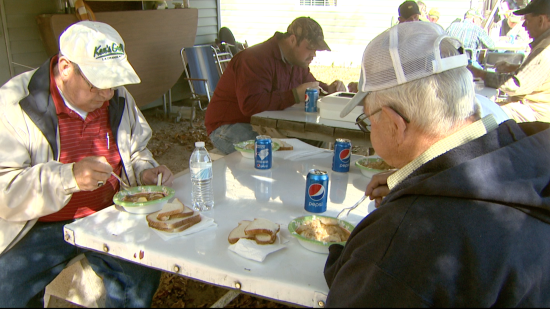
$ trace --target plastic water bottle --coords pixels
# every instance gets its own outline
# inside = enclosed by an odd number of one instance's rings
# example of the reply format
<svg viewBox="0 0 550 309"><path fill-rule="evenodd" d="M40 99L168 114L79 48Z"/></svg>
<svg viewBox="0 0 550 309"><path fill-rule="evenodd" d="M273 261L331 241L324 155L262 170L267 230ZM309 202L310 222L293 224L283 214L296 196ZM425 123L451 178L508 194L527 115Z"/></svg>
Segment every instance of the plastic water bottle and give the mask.
<svg viewBox="0 0 550 309"><path fill-rule="evenodd" d="M213 173L212 172L212 161L205 147L205 142L195 142L195 149L191 155L189 162L192 186L192 199L193 209L199 211L206 211L211 210L214 206L212 182Z"/></svg>

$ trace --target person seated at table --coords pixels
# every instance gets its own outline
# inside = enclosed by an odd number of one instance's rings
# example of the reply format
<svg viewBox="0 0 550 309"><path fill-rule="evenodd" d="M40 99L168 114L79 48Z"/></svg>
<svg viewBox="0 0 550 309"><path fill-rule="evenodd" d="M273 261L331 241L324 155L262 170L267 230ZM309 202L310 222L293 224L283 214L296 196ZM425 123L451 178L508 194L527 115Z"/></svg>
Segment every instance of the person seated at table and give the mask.
<svg viewBox="0 0 550 309"><path fill-rule="evenodd" d="M550 0L534 0L523 9L515 11L514 15L522 15L526 18L523 25L533 40L531 44L531 51L521 65L515 65L504 62L500 62L495 65L496 72L489 72L469 66L474 76L483 79L485 86L499 89L508 96L504 102L498 102L507 114L518 122L529 122L533 121L550 122Z"/></svg>
<svg viewBox="0 0 550 309"><path fill-rule="evenodd" d="M364 52L360 90L341 113L342 117L358 104L363 104L365 117L359 124L369 135L376 154L399 170L373 176L364 194L380 200L380 205L355 227L345 245L330 245L324 273L329 289L326 306L334 307L550 307L550 277L542 275L550 272L550 156L550 125L542 123L518 124L511 119L499 125L491 114L481 119L470 72L466 69L467 57L459 52L460 43L432 23L413 23L394 26L372 40Z"/></svg>
<svg viewBox="0 0 550 309"><path fill-rule="evenodd" d="M337 80L329 85L316 80L310 71L309 66L318 51L331 50L325 41L321 26L314 20L308 17L298 17L289 25L286 33L277 32L269 40L246 49L235 55L222 75L207 109L205 116L205 125L209 136L214 146L224 154L228 154L235 151L234 144L243 141L254 139L259 134L254 132L250 123L251 116L264 111L283 110L295 104L305 102L305 92L307 88L320 88L329 94L346 89L342 81Z"/></svg>
<svg viewBox="0 0 550 309"><path fill-rule="evenodd" d="M0 124L0 166L0 307L43 307L44 288L60 273L71 259L83 252L94 271L102 278L106 287L106 307L148 307L158 287L161 273L157 270L115 258L103 253L80 249L64 241L63 226L77 219L91 215L113 204L113 197L120 187L119 182L111 173L116 173L133 186L155 184L159 173L163 174L163 184L170 186L174 177L167 167L159 166L146 146L151 136L151 129L124 85L140 83L140 79L128 61L123 40L115 29L103 22L83 21L72 25L63 32L59 40L60 52L38 68L15 76L0 88L1 107Z"/></svg>
<svg viewBox="0 0 550 309"><path fill-rule="evenodd" d="M464 16L464 20L460 22L454 22L446 29L446 33L450 36L458 39L463 44L463 48L472 49L494 49L495 45L494 41L491 38L486 31L477 24L482 19L481 15L474 10L468 10Z"/></svg>
<svg viewBox="0 0 550 309"><path fill-rule="evenodd" d="M527 44L530 40L529 35L523 26L522 16L517 16L511 11L506 14L507 17L494 24L490 32L490 36L494 39L492 40L502 42L513 44Z"/></svg>
<svg viewBox="0 0 550 309"><path fill-rule="evenodd" d="M409 0L411 1L406 1L401 4L398 8L398 15L399 13L398 21L399 23L403 23L415 21L419 21L421 16L421 14L419 6L416 1L413 1Z"/></svg>

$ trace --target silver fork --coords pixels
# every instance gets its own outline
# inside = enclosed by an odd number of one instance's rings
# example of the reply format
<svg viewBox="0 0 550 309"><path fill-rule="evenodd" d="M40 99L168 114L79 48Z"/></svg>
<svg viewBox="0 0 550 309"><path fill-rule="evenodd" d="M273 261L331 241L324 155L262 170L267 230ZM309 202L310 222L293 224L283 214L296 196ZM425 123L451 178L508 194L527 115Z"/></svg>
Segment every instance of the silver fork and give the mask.
<svg viewBox="0 0 550 309"><path fill-rule="evenodd" d="M112 175L119 181L121 185L123 190L127 190L131 187L123 181L118 175L113 172L111 172L111 176Z"/></svg>
<svg viewBox="0 0 550 309"><path fill-rule="evenodd" d="M349 215L349 212L353 210L359 206L367 197L365 194L358 202L351 207L345 208L337 215L337 218L340 218L343 213L347 211L347 214L346 212L345 216Z"/></svg>

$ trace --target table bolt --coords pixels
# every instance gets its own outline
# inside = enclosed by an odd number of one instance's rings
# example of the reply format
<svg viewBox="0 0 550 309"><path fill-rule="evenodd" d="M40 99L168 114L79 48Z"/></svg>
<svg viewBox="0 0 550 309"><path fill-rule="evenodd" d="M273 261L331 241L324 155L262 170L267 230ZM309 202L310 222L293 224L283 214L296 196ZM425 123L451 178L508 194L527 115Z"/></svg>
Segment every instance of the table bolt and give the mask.
<svg viewBox="0 0 550 309"><path fill-rule="evenodd" d="M322 301L318 301L318 306L322 308L326 307L325 306L325 302L321 300Z"/></svg>
<svg viewBox="0 0 550 309"><path fill-rule="evenodd" d="M239 282L235 282L235 288L239 290L241 289L241 283Z"/></svg>
<svg viewBox="0 0 550 309"><path fill-rule="evenodd" d="M174 272L179 273L180 269L181 268L177 265L174 265L173 270Z"/></svg>
<svg viewBox="0 0 550 309"><path fill-rule="evenodd" d="M66 233L65 236L65 240L68 241L72 238L71 237L69 233Z"/></svg>
<svg viewBox="0 0 550 309"><path fill-rule="evenodd" d="M108 253L109 251L109 247L105 244L104 243L103 250L104 252Z"/></svg>

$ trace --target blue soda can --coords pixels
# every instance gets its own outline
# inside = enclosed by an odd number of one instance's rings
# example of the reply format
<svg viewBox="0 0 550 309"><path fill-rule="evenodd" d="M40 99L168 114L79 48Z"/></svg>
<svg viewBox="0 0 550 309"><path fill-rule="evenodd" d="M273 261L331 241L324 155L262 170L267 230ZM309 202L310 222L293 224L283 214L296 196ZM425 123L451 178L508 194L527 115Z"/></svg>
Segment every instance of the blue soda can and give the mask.
<svg viewBox="0 0 550 309"><path fill-rule="evenodd" d="M266 170L271 169L272 165L272 141L270 136L264 135L260 135L256 137L255 144L255 168L261 170Z"/></svg>
<svg viewBox="0 0 550 309"><path fill-rule="evenodd" d="M317 103L319 95L318 89L316 88L307 88L305 94L305 112L317 112Z"/></svg>
<svg viewBox="0 0 550 309"><path fill-rule="evenodd" d="M334 150L332 166L332 170L336 172L349 172L350 165L351 149L351 141L348 139L336 139L336 144L335 142Z"/></svg>
<svg viewBox="0 0 550 309"><path fill-rule="evenodd" d="M328 186L329 182L329 177L326 171L315 169L309 170L306 180L305 203L304 209L309 212L314 213L322 213L326 211L327 207Z"/></svg>

